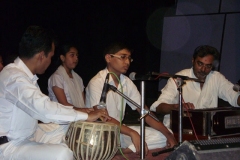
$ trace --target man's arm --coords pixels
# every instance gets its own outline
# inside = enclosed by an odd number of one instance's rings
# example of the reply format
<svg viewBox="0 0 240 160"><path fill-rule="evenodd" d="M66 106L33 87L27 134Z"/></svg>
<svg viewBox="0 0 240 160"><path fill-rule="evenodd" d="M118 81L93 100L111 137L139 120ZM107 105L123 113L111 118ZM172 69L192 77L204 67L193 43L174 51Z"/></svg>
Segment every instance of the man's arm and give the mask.
<svg viewBox="0 0 240 160"><path fill-rule="evenodd" d="M179 109L179 104L173 104L161 103L157 106L156 111L156 113L166 114L170 114L172 110L176 110ZM195 108L194 104L189 102L187 103L183 103L182 105L184 110L193 109Z"/></svg>
<svg viewBox="0 0 240 160"><path fill-rule="evenodd" d="M166 114L170 114L172 110L177 109L179 105L177 104L173 104L161 103L157 106L156 111L156 113Z"/></svg>

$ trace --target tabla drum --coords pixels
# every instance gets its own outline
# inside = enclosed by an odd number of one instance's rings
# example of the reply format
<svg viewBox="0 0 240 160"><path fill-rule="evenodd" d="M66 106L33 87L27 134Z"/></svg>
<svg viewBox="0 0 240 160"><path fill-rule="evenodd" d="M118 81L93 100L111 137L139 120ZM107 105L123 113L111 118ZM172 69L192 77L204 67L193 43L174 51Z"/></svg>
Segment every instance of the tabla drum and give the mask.
<svg viewBox="0 0 240 160"><path fill-rule="evenodd" d="M73 151L74 157L77 160L109 160L113 158L120 146L119 135L119 127L115 124L110 123L106 122L89 122L77 121L71 123L68 130L65 138L68 146Z"/></svg>

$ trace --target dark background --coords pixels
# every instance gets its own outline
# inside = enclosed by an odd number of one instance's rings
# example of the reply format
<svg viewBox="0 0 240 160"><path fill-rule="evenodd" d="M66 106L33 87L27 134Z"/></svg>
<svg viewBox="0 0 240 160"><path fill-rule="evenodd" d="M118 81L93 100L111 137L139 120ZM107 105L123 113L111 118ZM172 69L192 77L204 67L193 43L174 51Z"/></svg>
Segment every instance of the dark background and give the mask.
<svg viewBox="0 0 240 160"><path fill-rule="evenodd" d="M85 87L88 82L97 72L105 67L105 62L102 54L105 47L113 42L120 41L126 43L134 50L132 56L134 60L127 74L127 75L133 71L140 73L145 73L149 71L159 71L160 55L161 51L150 43L148 39L146 30L147 22L150 16L156 9L160 9L162 17L166 16L166 12L170 9L174 10L175 6L175 0L98 0L33 0L29 1L17 0L2 0L0 3L0 17L1 21L0 28L0 49L6 64L13 60L18 52L18 44L23 33L29 25L38 25L47 28L53 29L58 37L60 42L71 41L76 44L79 50L79 63L75 70L83 79ZM47 94L46 81L55 69L55 67L52 63L44 75L39 75L39 80L38 82L43 92Z"/></svg>
<svg viewBox="0 0 240 160"><path fill-rule="evenodd" d="M18 52L18 44L23 33L29 25L38 25L48 28L53 29L58 37L60 42L71 41L77 45L79 52L79 63L75 70L83 79L85 87L91 78L100 70L105 68L105 62L102 55L104 48L113 42L120 41L127 43L134 51L132 56L134 60L127 74L134 72L141 74L145 74L150 71L160 72L158 73L166 72L173 74L185 68L190 68L192 55L193 51L197 46L206 44L214 46L219 50L221 57L217 70L224 74L232 83L236 83L240 78L240 16L240 0L135 0L33 0L29 1L19 0L0 0L0 54L4 55L4 60L6 64L13 61ZM147 104L149 105L157 99L160 90L166 83L166 79L159 82L147 82L146 87L146 94ZM47 82L48 78L56 68L54 61L44 74L39 76L38 82L42 91L47 94Z"/></svg>

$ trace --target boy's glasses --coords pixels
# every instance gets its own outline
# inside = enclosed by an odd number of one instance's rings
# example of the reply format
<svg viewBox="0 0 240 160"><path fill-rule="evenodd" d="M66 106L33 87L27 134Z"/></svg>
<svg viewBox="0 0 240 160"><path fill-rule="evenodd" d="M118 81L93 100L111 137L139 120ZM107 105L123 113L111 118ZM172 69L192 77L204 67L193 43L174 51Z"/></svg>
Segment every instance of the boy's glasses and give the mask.
<svg viewBox="0 0 240 160"><path fill-rule="evenodd" d="M132 56L123 55L119 55L109 54L113 57L115 57L121 59L123 61L129 60L131 62L134 60L130 57Z"/></svg>

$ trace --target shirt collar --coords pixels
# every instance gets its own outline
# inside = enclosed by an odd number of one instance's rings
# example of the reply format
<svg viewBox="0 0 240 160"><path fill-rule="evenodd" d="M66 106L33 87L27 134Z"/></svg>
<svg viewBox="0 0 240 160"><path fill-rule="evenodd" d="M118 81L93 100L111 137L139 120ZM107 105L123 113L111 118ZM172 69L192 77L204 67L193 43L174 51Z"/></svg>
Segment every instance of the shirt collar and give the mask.
<svg viewBox="0 0 240 160"><path fill-rule="evenodd" d="M192 78L196 78L197 80L197 78L194 73L193 70L193 66L191 69L191 76Z"/></svg>
<svg viewBox="0 0 240 160"><path fill-rule="evenodd" d="M28 76L33 82L38 80L38 78L36 74L34 76L32 73L22 60L18 57L14 60L14 62L16 65L17 66L27 74Z"/></svg>
<svg viewBox="0 0 240 160"><path fill-rule="evenodd" d="M120 78L121 84L124 85L126 81L126 76L122 74L121 73ZM112 77L110 75L109 82L110 84L114 84ZM108 73L109 73L108 69L106 68L105 67L104 72L105 77L107 74Z"/></svg>
<svg viewBox="0 0 240 160"><path fill-rule="evenodd" d="M191 76L192 78L196 78L197 80L197 78L194 73L193 70L193 66L191 69ZM208 75L206 77L205 82L206 82L214 71L210 71Z"/></svg>

